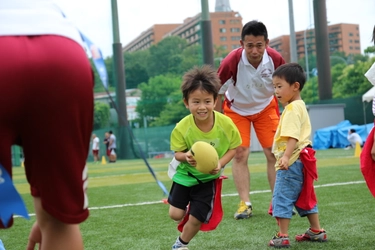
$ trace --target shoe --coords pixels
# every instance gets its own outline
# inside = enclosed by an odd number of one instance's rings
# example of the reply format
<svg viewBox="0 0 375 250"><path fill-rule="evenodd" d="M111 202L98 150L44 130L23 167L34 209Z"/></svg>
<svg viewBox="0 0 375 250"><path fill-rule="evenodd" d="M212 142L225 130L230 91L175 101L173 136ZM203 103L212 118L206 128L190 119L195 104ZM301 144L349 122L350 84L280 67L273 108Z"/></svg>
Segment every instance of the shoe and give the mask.
<svg viewBox="0 0 375 250"><path fill-rule="evenodd" d="M176 240L176 241L172 247L172 250L188 250L188 249L187 245L183 244L179 241L179 236Z"/></svg>
<svg viewBox="0 0 375 250"><path fill-rule="evenodd" d="M284 235L285 236L279 236L279 233L275 233L277 234L272 238L268 244L268 246L276 248L289 248L290 246L290 244L289 237Z"/></svg>
<svg viewBox="0 0 375 250"><path fill-rule="evenodd" d="M353 148L350 146L348 146L344 148L344 150L348 150Z"/></svg>
<svg viewBox="0 0 375 250"><path fill-rule="evenodd" d="M292 216L296 215L297 213L293 208L292 212Z"/></svg>
<svg viewBox="0 0 375 250"><path fill-rule="evenodd" d="M236 220L241 219L246 219L252 216L252 207L250 204L249 206L244 203L246 202L241 201L238 207L238 209L236 213L235 212L234 217Z"/></svg>
<svg viewBox="0 0 375 250"><path fill-rule="evenodd" d="M327 235L325 230L323 228L319 233L315 233L310 230L310 227L304 234L298 235L295 236L296 241L300 241L298 242L304 241L308 241L323 242L327 241Z"/></svg>

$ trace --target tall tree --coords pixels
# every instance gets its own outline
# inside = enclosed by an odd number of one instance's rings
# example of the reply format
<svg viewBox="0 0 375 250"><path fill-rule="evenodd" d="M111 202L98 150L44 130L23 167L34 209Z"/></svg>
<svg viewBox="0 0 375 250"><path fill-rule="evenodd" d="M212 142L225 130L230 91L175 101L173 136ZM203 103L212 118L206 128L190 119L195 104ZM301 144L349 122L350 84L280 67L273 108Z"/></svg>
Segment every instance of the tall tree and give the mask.
<svg viewBox="0 0 375 250"><path fill-rule="evenodd" d="M165 107L170 101L170 94L174 92L179 89L181 81L181 77L170 74L167 75L160 75L149 79L148 83L141 83L138 87L142 92L141 96L141 100L137 102L136 112L140 115L140 119L146 118L149 125L157 118Z"/></svg>
<svg viewBox="0 0 375 250"><path fill-rule="evenodd" d="M171 36L164 39L157 44L150 47L150 59L148 63L148 73L150 77L152 77L169 73L174 74L181 74L182 70L180 65L183 60L182 54L183 50L188 46L186 40L175 36Z"/></svg>

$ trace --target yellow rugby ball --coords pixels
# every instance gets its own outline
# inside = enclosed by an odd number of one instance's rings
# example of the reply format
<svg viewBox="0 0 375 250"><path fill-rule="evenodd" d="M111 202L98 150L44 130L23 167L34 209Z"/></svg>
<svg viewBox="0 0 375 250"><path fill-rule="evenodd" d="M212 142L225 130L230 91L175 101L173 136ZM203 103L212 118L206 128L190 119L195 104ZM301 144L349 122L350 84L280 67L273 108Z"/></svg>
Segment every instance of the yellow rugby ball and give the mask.
<svg viewBox="0 0 375 250"><path fill-rule="evenodd" d="M210 174L209 173L216 168L217 168L219 159L217 152L213 146L206 142L202 141L196 141L192 146L190 150L191 154L192 154L196 162L196 169L202 173L206 174Z"/></svg>

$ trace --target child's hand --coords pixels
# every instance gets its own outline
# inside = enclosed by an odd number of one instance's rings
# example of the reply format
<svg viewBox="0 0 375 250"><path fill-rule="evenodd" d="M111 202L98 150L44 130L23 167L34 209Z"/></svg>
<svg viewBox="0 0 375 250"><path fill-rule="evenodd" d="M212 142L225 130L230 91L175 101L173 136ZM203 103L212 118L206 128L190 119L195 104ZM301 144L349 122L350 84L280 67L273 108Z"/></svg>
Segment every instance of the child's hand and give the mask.
<svg viewBox="0 0 375 250"><path fill-rule="evenodd" d="M281 157L283 158L280 158L278 165L279 163L279 168L282 170L288 170L289 162L289 158L285 156Z"/></svg>
<svg viewBox="0 0 375 250"><path fill-rule="evenodd" d="M188 162L191 166L195 167L196 166L196 162L193 156L189 150L187 153L186 151L186 155L185 153L187 164Z"/></svg>
<svg viewBox="0 0 375 250"><path fill-rule="evenodd" d="M215 175L220 172L221 168L222 168L219 160L218 162L218 166L210 172L211 175Z"/></svg>

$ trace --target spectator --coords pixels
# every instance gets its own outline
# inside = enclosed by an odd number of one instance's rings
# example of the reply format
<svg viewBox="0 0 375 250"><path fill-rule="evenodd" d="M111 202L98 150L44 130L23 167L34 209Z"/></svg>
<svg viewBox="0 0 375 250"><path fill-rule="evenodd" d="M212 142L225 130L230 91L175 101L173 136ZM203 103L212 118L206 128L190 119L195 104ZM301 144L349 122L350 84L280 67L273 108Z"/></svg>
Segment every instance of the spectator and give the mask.
<svg viewBox="0 0 375 250"><path fill-rule="evenodd" d="M109 163L113 163L116 162L117 156L116 147L117 149L116 142L116 137L111 130L110 132L109 130L109 144L108 148L110 152L109 159Z"/></svg>
<svg viewBox="0 0 375 250"><path fill-rule="evenodd" d="M93 134L92 137L92 151L94 159L94 162L97 163L99 162L99 138L95 135L97 134Z"/></svg>
<svg viewBox="0 0 375 250"><path fill-rule="evenodd" d="M345 150L347 150L355 148L356 145L358 142L361 147L363 143L362 139L358 133L357 134L355 129L350 129L348 132L347 138L350 144L350 145L345 148Z"/></svg>

